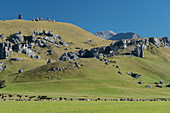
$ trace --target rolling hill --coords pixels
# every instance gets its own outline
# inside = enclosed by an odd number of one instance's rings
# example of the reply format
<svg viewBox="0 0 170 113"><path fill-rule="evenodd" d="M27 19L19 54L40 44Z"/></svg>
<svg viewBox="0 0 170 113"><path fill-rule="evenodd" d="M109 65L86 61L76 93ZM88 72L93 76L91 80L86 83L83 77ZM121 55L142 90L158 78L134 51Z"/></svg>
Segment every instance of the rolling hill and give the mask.
<svg viewBox="0 0 170 113"><path fill-rule="evenodd" d="M3 93L17 94L28 95L47 95L53 97L67 97L78 98L82 97L87 98L95 98L97 97L108 98L170 98L170 88L164 86L170 83L170 49L165 47L158 48L152 44L145 51L145 58L133 57L126 55L120 55L108 58L108 59L117 62L106 65L104 61L99 61L99 59L93 58L83 58L77 61L81 67L79 68L75 66L74 62L68 61L55 61L64 53L71 51L78 52L78 48L77 50L76 47L86 49L90 49L95 47L108 46L112 41L102 39L87 31L79 27L72 24L67 23L55 22L51 22L45 21L37 22L22 20L9 20L7 21L0 21L0 33L2 33L8 38L13 34L21 30L24 36L30 36L33 32L35 30L41 31L45 30L47 31L52 30L56 34L62 35L64 41L69 42L73 42L75 43L67 47L58 48L52 45L51 48L40 48L35 46L34 50L35 49L39 49L41 59L32 59L28 56L22 53L18 53L14 52L8 59L1 59L8 68L0 73L0 80L6 80L6 87L0 90ZM127 74L127 72L132 72L142 74L142 78L138 79L134 78ZM154 87L155 86L154 82L159 82L160 80L164 80L163 88ZM23 58L23 61L10 61L9 58ZM46 53L50 49L54 49L54 54L50 55ZM52 63L47 64L47 59L51 59ZM22 73L18 73L19 68L25 71ZM146 87L146 85L150 85L154 88L151 89ZM62 68L59 72L53 69ZM138 84L139 80L143 82L143 84ZM90 40L94 41L91 43L86 43ZM122 74L118 73L120 70ZM123 49L122 52L127 50Z"/></svg>

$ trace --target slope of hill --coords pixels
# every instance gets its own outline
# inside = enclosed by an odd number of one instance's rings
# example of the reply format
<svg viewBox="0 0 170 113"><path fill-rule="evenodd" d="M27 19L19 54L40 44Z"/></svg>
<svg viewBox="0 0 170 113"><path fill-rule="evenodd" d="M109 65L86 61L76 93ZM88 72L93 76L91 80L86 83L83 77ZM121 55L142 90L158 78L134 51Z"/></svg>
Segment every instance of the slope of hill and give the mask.
<svg viewBox="0 0 170 113"><path fill-rule="evenodd" d="M24 36L29 36L36 28L38 31L47 30L45 31L51 30L55 33L63 36L63 40L69 42L73 42L76 44L70 45L68 50L65 50L66 47L60 48L53 47L49 48L39 48L42 54L38 54L41 56L41 59L32 59L27 55L14 52L9 58L23 58L23 61L9 61L9 59L1 59L8 68L0 73L0 80L6 80L6 87L0 90L3 93L17 94L28 95L47 95L53 97L65 97L80 98L78 97L93 98L99 97L106 98L127 98L170 98L169 93L170 89L165 86L170 83L170 69L169 71L170 63L170 49L165 47L157 48L155 45L151 44L149 46L145 51L145 58L133 57L126 55L118 55L107 59L114 61L113 63L105 64L105 62L95 58L83 58L77 61L81 67L76 66L75 62L71 61L56 61L62 54L71 51L77 52L78 50L74 48L77 47L88 49L92 48L96 46L106 46L110 45L111 41L104 40L74 25L65 23L55 22L49 22L45 21L41 22L36 22L20 20L12 20L10 21L0 21L0 31L8 37L12 34L22 30ZM131 72L142 74L142 79L136 79L126 73ZM163 88L154 87L154 85L155 86L154 82L158 82L162 80L167 84L163 84ZM49 49L54 49L54 54L50 55L46 54ZM94 45L85 42L93 39ZM47 60L44 59L52 59L52 63L47 64ZM147 84L153 86L154 88L151 89L146 87ZM18 73L19 68L25 71L22 73ZM143 84L138 84L139 80L143 82ZM121 49L122 52L127 51L126 49ZM118 72L121 71L121 74Z"/></svg>

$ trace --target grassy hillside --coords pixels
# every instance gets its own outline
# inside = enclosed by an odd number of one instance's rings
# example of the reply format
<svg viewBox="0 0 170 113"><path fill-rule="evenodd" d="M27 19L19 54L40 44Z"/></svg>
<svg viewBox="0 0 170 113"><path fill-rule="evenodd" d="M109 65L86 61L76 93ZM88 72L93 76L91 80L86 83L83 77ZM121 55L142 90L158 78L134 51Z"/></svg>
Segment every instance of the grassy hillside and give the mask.
<svg viewBox="0 0 170 113"><path fill-rule="evenodd" d="M33 32L35 30L39 30L37 31L41 32L44 30L46 30L47 33L50 29L51 31L52 29L53 33L58 34L63 36L63 40L69 42L74 42L75 44L75 46L80 46L83 48L90 48L88 44L84 43L87 42L89 40L93 39L95 42L97 46L102 46L110 44L111 41L104 40L85 30L79 27L69 23L55 22L42 21L38 22L22 20L10 20L6 21L0 21L0 33L4 33L5 36L9 37L10 35L15 33L19 31L22 31L23 35L26 36L30 36Z"/></svg>
<svg viewBox="0 0 170 113"><path fill-rule="evenodd" d="M70 51L76 51L75 47L80 47L85 49L94 47L84 42L93 39L97 46L108 46L111 42L100 38L74 25L66 23L54 22L37 22L17 20L12 20L10 21L0 21L0 31L4 33L6 37L21 30L25 36L29 35L36 29L40 31L44 30L52 30L56 34L60 34L63 36L63 40L70 42L71 41L75 43L75 45L71 45L70 49L66 51L62 48L54 48L56 55L49 56L43 53L40 60L35 59L31 59L27 56L23 54L14 53L13 57L21 57L25 60L18 62L10 61L7 59L2 61L9 67L6 71L0 73L0 79L4 79L8 82L6 88L0 89L2 93L18 94L31 95L47 95L53 97L66 97L79 98L77 97L94 98L98 97L107 98L127 98L166 98L170 98L170 88L165 87L165 83L162 88L156 88L153 82L158 82L162 80L166 83L170 83L170 49L166 48L157 48L152 44L145 52L145 58L132 57L126 56L116 56L108 59L118 62L116 63L110 63L109 65L105 65L105 62L99 60L94 58L84 59L78 60L79 64L86 64L79 69L77 67L57 72L49 71L51 68L62 67L66 66L66 68L75 64L68 62L58 62L54 61L61 55L59 54ZM127 71L142 74L142 79L136 79L126 74ZM46 64L45 58L51 58L54 62L50 64ZM155 88L151 89L145 87L146 85L150 85ZM22 73L18 73L19 68L25 71ZM140 85L136 82L143 81L143 84ZM49 48L45 48L41 51L47 51ZM121 76L118 72L120 68L122 74ZM118 64L119 68L116 68Z"/></svg>

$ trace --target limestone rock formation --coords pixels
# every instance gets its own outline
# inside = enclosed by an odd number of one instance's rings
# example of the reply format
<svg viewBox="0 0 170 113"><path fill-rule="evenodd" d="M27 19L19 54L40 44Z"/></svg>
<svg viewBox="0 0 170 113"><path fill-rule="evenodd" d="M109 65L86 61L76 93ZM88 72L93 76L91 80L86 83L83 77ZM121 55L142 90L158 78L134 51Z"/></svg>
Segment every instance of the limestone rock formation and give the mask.
<svg viewBox="0 0 170 113"><path fill-rule="evenodd" d="M84 50L80 50L77 55L78 57L83 58L90 58L94 57L99 58L104 56L111 57L115 55L114 52L118 51L120 49L125 49L129 46L137 46L133 49L135 50L133 52L132 50L130 54L134 56L143 58L144 56L144 50L148 48L149 44L149 43L153 43L157 47L159 47L160 43L161 42L162 42L161 45L164 47L170 47L169 45L169 41L168 41L167 37L158 38L156 37L152 38L152 37L150 38L135 39L127 40L129 39L125 40L120 40L116 42L110 44L110 46L103 47L99 47L93 48L90 50L86 49ZM68 56L67 58L67 54L63 54L61 58L61 60L67 61L65 60L70 60Z"/></svg>
<svg viewBox="0 0 170 113"><path fill-rule="evenodd" d="M67 52L69 53L64 53L60 58L59 60L66 61L70 61L70 59L75 60L81 59L78 57L78 54L73 52Z"/></svg>
<svg viewBox="0 0 170 113"><path fill-rule="evenodd" d="M3 62L1 62L0 65L0 72L4 71L8 68L7 67L6 65L4 66L3 67Z"/></svg>
<svg viewBox="0 0 170 113"><path fill-rule="evenodd" d="M4 59L9 58L12 53L13 53L12 50L12 44L7 41L8 42L4 42L0 43L0 59Z"/></svg>
<svg viewBox="0 0 170 113"><path fill-rule="evenodd" d="M23 36L21 31L20 31L14 35L14 38L19 41L22 42L23 42Z"/></svg>
<svg viewBox="0 0 170 113"><path fill-rule="evenodd" d="M3 41L5 37L3 33L1 36L0 34L0 37Z"/></svg>

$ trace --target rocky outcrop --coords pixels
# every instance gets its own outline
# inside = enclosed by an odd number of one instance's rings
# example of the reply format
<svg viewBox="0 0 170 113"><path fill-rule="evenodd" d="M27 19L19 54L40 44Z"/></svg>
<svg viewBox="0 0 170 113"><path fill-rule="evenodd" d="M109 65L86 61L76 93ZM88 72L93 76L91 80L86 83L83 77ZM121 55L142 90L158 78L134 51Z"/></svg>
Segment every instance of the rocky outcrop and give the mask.
<svg viewBox="0 0 170 113"><path fill-rule="evenodd" d="M23 36L21 31L20 31L14 35L15 40L22 42L23 42Z"/></svg>
<svg viewBox="0 0 170 113"><path fill-rule="evenodd" d="M149 47L149 43L153 43L155 46L159 48L160 46L160 41L163 48L164 47L169 47L169 46L168 42L169 43L167 39L167 37L158 38L156 37L152 38L152 37L150 38L140 39L124 40L120 40L116 42L113 42L109 45L111 46L101 47L93 48L90 50L80 50L79 53L79 57L83 58L87 58L96 57L106 56L110 57L116 55L113 53L120 49L125 49L129 46L135 46L135 47L134 51L131 52L131 56L132 55L143 58L144 56L144 50L148 48Z"/></svg>
<svg viewBox="0 0 170 113"><path fill-rule="evenodd" d="M72 58L72 60L76 60L80 59L78 56L78 54L73 52L67 52L69 53L65 53L61 56L59 60L66 61L70 61Z"/></svg>
<svg viewBox="0 0 170 113"><path fill-rule="evenodd" d="M35 58L40 59L40 57L35 54L33 48L36 44L37 45L40 47L51 47L49 46L53 44L57 47L61 48L63 46L68 47L70 43L66 42L62 40L62 36L60 35L54 34L51 30L48 32L47 33L44 29L42 32L38 32L37 30L34 30L33 34L30 36L24 36L24 39L21 31L12 35L10 37L6 42L0 43L0 59L4 59L9 58L10 54L12 54L12 51L14 51L18 53L23 53L29 56L31 56L31 58ZM2 33L1 38L4 39L4 35ZM48 53L51 55L54 53L52 52ZM44 34L45 36L43 39ZM37 36L39 35L40 37ZM38 39L35 38L37 37Z"/></svg>
<svg viewBox="0 0 170 113"><path fill-rule="evenodd" d="M139 79L143 76L141 74L137 74L132 72L127 72L127 74L135 78Z"/></svg>
<svg viewBox="0 0 170 113"><path fill-rule="evenodd" d="M1 36L0 34L0 37L3 41L5 37L3 33Z"/></svg>
<svg viewBox="0 0 170 113"><path fill-rule="evenodd" d="M139 46L138 44L134 51L134 54L135 56L143 58L144 56L144 44L140 44Z"/></svg>
<svg viewBox="0 0 170 113"><path fill-rule="evenodd" d="M4 59L9 58L12 53L13 55L12 49L12 45L13 44L9 43L9 41L5 42L0 43L0 59Z"/></svg>

